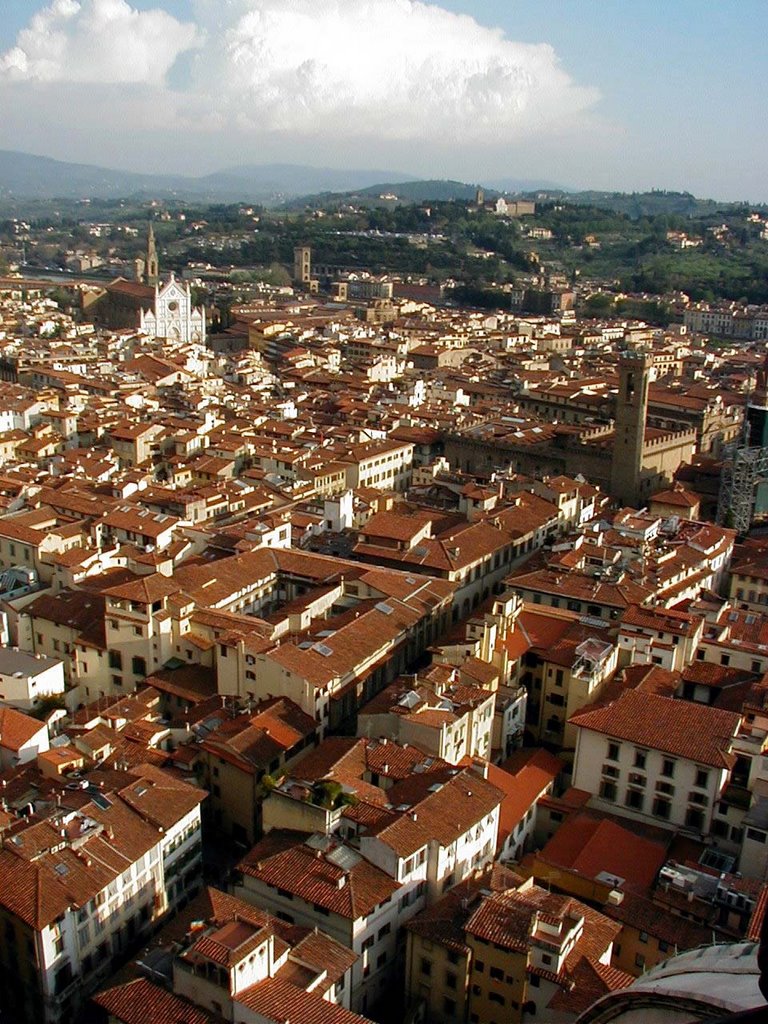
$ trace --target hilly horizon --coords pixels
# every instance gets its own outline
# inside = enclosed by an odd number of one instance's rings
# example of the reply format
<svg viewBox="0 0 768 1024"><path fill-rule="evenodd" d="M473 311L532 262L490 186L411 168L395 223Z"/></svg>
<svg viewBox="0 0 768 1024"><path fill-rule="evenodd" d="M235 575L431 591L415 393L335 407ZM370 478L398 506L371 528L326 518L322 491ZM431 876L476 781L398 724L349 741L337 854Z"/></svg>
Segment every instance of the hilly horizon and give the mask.
<svg viewBox="0 0 768 1024"><path fill-rule="evenodd" d="M91 164L69 162L12 150L0 150L0 198L25 200L84 199L113 199L140 196L215 201L247 201L274 203L306 197L364 191L375 194L377 189L383 190L423 185L406 190L410 201L447 198L471 198L478 186L448 179L424 179L402 171L374 169L340 169L287 163L251 164L226 168L200 176L148 173L119 170ZM526 180L506 179L484 185L487 191L530 191L563 188L550 182Z"/></svg>
<svg viewBox="0 0 768 1024"><path fill-rule="evenodd" d="M372 186L379 181L394 177L404 181L416 179L407 173L381 170L338 169L282 163L230 167L200 176L147 173L117 170L97 165L66 162L47 157L10 150L0 150L0 197L26 199L112 199L141 195L210 200L275 201L311 192L347 190Z"/></svg>
<svg viewBox="0 0 768 1024"><path fill-rule="evenodd" d="M372 206L380 201L407 203L450 201L472 202L478 187L484 188L487 200L503 194L535 196L539 191L549 198L612 210L633 219L659 213L695 216L734 205L696 197L688 192L653 190L633 192L569 189L546 180L503 178L473 184L450 179L424 179L399 171L342 169L283 163L238 165L195 177L186 175L143 173L110 169L96 165L73 163L11 150L0 150L0 202L15 202L139 199L162 199L204 204L250 202L273 207L285 206L295 209L305 206L351 202ZM381 201L382 196L397 197Z"/></svg>

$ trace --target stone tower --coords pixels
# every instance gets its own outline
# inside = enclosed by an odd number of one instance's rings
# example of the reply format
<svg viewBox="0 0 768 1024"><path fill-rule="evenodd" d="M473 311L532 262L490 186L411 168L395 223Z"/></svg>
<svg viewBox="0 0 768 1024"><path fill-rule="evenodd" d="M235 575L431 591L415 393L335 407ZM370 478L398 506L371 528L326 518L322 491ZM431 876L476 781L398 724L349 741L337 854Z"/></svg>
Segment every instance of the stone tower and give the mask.
<svg viewBox="0 0 768 1024"><path fill-rule="evenodd" d="M311 249L306 246L302 246L294 248L294 282L309 285L311 278Z"/></svg>
<svg viewBox="0 0 768 1024"><path fill-rule="evenodd" d="M647 496L643 494L641 477L648 401L648 389L653 357L648 351L632 350L621 354L619 361L620 382L615 415L615 436L611 464L611 495L625 505L640 507Z"/></svg>
<svg viewBox="0 0 768 1024"><path fill-rule="evenodd" d="M148 232L147 243L147 252L145 264L145 283L150 286L156 286L159 282L159 266L153 226L150 221Z"/></svg>

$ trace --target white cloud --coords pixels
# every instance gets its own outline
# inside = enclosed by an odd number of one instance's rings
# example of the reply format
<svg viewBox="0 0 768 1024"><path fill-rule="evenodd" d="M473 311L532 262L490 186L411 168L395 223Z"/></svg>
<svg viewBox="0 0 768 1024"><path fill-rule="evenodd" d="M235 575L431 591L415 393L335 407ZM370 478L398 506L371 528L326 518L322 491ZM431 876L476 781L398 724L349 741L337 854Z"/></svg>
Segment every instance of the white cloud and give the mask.
<svg viewBox="0 0 768 1024"><path fill-rule="evenodd" d="M138 125L149 131L216 137L223 147L239 144L243 150L302 143L318 149L337 142L339 147L419 144L457 151L466 144L502 150L513 141L554 135L588 124L598 93L571 80L551 46L519 43L465 15L456 15L437 5L410 0L190 0L194 24L183 23L161 9L162 0L152 10L137 10L129 0L50 0L19 34L14 47L0 55L0 82L13 89L14 103L24 103L24 89L31 106L33 94L48 95L54 103L71 90L74 114L83 124L102 100L119 103L126 136ZM101 87L84 109L80 88L98 83Z"/></svg>
<svg viewBox="0 0 768 1024"><path fill-rule="evenodd" d="M432 141L481 141L501 143L510 138L567 122L593 105L598 92L573 83L550 46L511 42L500 30L484 27L467 15L456 15L436 5L404 0L199 0L194 5L198 21L208 29L209 47L197 56L193 72L195 90L214 101L208 107L220 125L234 120L241 130L346 138L365 136Z"/></svg>
<svg viewBox="0 0 768 1024"><path fill-rule="evenodd" d="M14 47L0 55L0 78L13 81L35 81L45 83L160 83L179 55L194 45L197 34L195 25L181 22L161 9L139 11L124 0L55 0L39 11L19 34Z"/></svg>

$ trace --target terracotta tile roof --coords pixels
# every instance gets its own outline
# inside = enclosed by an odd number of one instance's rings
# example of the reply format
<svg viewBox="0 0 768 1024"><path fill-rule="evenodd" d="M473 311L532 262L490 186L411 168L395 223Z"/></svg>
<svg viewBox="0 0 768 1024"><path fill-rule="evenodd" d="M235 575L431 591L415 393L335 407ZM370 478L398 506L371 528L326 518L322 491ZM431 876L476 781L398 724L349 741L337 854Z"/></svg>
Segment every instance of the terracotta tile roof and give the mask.
<svg viewBox="0 0 768 1024"><path fill-rule="evenodd" d="M339 770L361 778L366 771L365 740L348 737L327 737L319 746L309 752L294 764L291 772L296 778L310 782L329 777L335 777Z"/></svg>
<svg viewBox="0 0 768 1024"><path fill-rule="evenodd" d="M41 543L46 538L46 532L41 530L32 529L21 523L17 523L12 518L0 518L0 537L3 537L18 541L31 547L35 547Z"/></svg>
<svg viewBox="0 0 768 1024"><path fill-rule="evenodd" d="M636 980L633 976L617 968L603 964L599 960L582 955L575 963L568 968L568 984L558 988L546 1008L559 1013L579 1014L590 1008L597 1000L611 992L627 988Z"/></svg>
<svg viewBox="0 0 768 1024"><path fill-rule="evenodd" d="M322 932L314 930L310 932L293 947L293 952L302 962L319 971L324 970L328 972L329 979L333 984L340 979L354 964L358 958L356 954L338 942Z"/></svg>
<svg viewBox="0 0 768 1024"><path fill-rule="evenodd" d="M565 766L559 759L543 750L527 751L520 751L516 758L511 758L500 766L488 765L488 780L505 794L500 807L499 830L497 849L501 848L508 837L541 795L554 781Z"/></svg>
<svg viewBox="0 0 768 1024"><path fill-rule="evenodd" d="M267 885L286 889L308 902L325 907L333 913L352 921L368 915L377 906L400 888L388 875L359 855L352 857L355 862L347 871L337 865L328 857L343 844L328 838L326 851L307 845L308 835L287 830L273 830L257 843L237 867L244 874L255 878Z"/></svg>
<svg viewBox="0 0 768 1024"><path fill-rule="evenodd" d="M20 711L8 706L0 706L0 746L12 752L16 753L38 733L42 731L47 732L45 724Z"/></svg>
<svg viewBox="0 0 768 1024"><path fill-rule="evenodd" d="M763 924L768 906L768 885L762 885L757 902L751 917L745 938L755 941L759 941Z"/></svg>
<svg viewBox="0 0 768 1024"><path fill-rule="evenodd" d="M34 618L40 618L58 625L68 626L77 634L79 643L87 643L100 649L106 649L106 630L104 612L106 601L102 595L82 590L73 591L64 590L54 594L43 594L36 598L25 607L25 612Z"/></svg>
<svg viewBox="0 0 768 1024"><path fill-rule="evenodd" d="M427 513L416 510L408 514L402 514L384 511L377 513L370 518L361 529L361 534L367 537L383 538L404 541L409 540L426 526L431 524L434 517Z"/></svg>
<svg viewBox="0 0 768 1024"><path fill-rule="evenodd" d="M681 675L682 680L706 687L723 687L751 681L754 677L754 673L750 673L745 670L721 665L709 662L696 660L682 670Z"/></svg>
<svg viewBox="0 0 768 1024"><path fill-rule="evenodd" d="M177 944L183 946L191 934L195 934L194 924L202 921L219 927L231 921L245 922L254 929L268 928L284 943L290 945L301 940L309 930L286 923L247 902L213 887L205 887L192 901L165 924L152 943L153 947Z"/></svg>
<svg viewBox="0 0 768 1024"><path fill-rule="evenodd" d="M396 819L371 833L402 857L409 856L433 840L445 847L449 846L500 805L504 795L503 791L471 770L464 770L452 775L450 768L441 779L434 774L414 775L392 787L388 792L389 799L395 808L409 806Z"/></svg>
<svg viewBox="0 0 768 1024"><path fill-rule="evenodd" d="M539 607L526 603L519 615L516 624L515 633L519 631L528 639L528 649L535 647L540 650L548 650L558 642L578 620L578 614L564 610Z"/></svg>
<svg viewBox="0 0 768 1024"><path fill-rule="evenodd" d="M651 503L677 506L690 509L696 508L700 503L698 496L682 488L658 492L652 495L650 499Z"/></svg>
<svg viewBox="0 0 768 1024"><path fill-rule="evenodd" d="M684 636L693 636L700 627L701 623L700 617L689 613L662 608L650 608L633 605L628 608L622 616L621 621L622 626L633 626L638 628Z"/></svg>
<svg viewBox="0 0 768 1024"><path fill-rule="evenodd" d="M623 609L633 604L643 604L649 601L653 594L653 590L626 578L619 583L596 580L590 576L577 571L562 573L558 573L550 569L542 569L529 571L524 567L506 579L507 584L516 590L525 590L538 591L563 598L580 600L599 605Z"/></svg>
<svg viewBox="0 0 768 1024"><path fill-rule="evenodd" d="M146 678L146 684L158 691L172 695L194 703L200 703L212 697L217 693L215 673L213 669L200 665L185 665L178 668L161 670L154 673ZM185 634L186 639L190 634Z"/></svg>
<svg viewBox="0 0 768 1024"><path fill-rule="evenodd" d="M605 915L625 926L634 928L681 950L690 949L712 942L712 929L673 913L666 912L650 896L625 890L622 901L619 905L607 904L602 908Z"/></svg>
<svg viewBox="0 0 768 1024"><path fill-rule="evenodd" d="M114 796L105 787L104 794L110 798L110 807L104 809L92 802L85 804L80 812L97 824L77 851L68 846L61 848L61 832L48 821L32 823L4 842L0 855L0 876L5 881L0 896L0 904L38 931L70 908L83 906L125 870L126 863L132 863L158 844L158 826L132 811L126 802ZM69 829L82 828L83 819L78 817L70 821Z"/></svg>
<svg viewBox="0 0 768 1024"><path fill-rule="evenodd" d="M488 523L481 521L463 525L459 528L435 538L424 538L416 547L402 550L375 543L358 542L354 547L355 554L367 556L366 560L394 561L406 569L410 565L422 567L440 572L456 572L506 547L510 542L510 534ZM365 535L367 527L360 532Z"/></svg>
<svg viewBox="0 0 768 1024"><path fill-rule="evenodd" d="M176 581L159 573L155 573L150 575L137 577L106 588L104 593L110 597L120 599L133 601L147 605L179 592L182 588Z"/></svg>
<svg viewBox="0 0 768 1024"><path fill-rule="evenodd" d="M167 830L201 803L207 796L205 791L180 780L171 773L147 763L133 767L130 774L135 780L118 789L119 796L137 815L157 828ZM89 775L97 783L97 772L93 772Z"/></svg>
<svg viewBox="0 0 768 1024"><path fill-rule="evenodd" d="M578 907L577 901L570 897L547 892L538 886L533 885L521 891L514 888L485 898L466 923L466 933L506 949L526 953L537 914L544 914L547 919L558 921L571 914L573 908Z"/></svg>
<svg viewBox="0 0 768 1024"><path fill-rule="evenodd" d="M440 758L427 756L419 749L411 745L406 747L394 742L369 741L365 748L366 767L369 771L393 780L401 780L409 777L415 772L443 772L449 768L448 762Z"/></svg>
<svg viewBox="0 0 768 1024"><path fill-rule="evenodd" d="M193 961L201 959L209 960L228 970L236 966L265 940L269 934L266 927L255 926L249 923L233 919L204 934L183 954L184 958Z"/></svg>
<svg viewBox="0 0 768 1024"><path fill-rule="evenodd" d="M177 996L154 984L146 978L140 978L123 985L119 985L104 991L95 996L93 1001L109 1013L111 1018L124 1024L214 1024L219 1019Z"/></svg>
<svg viewBox="0 0 768 1024"><path fill-rule="evenodd" d="M147 717L159 710L159 693L150 686L130 696L112 695L102 697L77 710L71 718L76 726L87 726L101 718L113 723L123 720L136 721Z"/></svg>
<svg viewBox="0 0 768 1024"><path fill-rule="evenodd" d="M341 1006L328 1002L316 993L307 992L295 985L277 978L270 978L242 991L233 1000L263 1018L277 1022L295 1021L301 1024L364 1024L368 1019Z"/></svg>
<svg viewBox="0 0 768 1024"><path fill-rule="evenodd" d="M640 692L645 693L651 693L661 696L672 698L677 692L680 682L680 676L679 672L665 669L658 665L648 665L646 666L630 666L623 670L622 677L628 686L632 686ZM642 667L646 668L644 672L634 673Z"/></svg>
<svg viewBox="0 0 768 1024"><path fill-rule="evenodd" d="M155 288L147 285L121 278L107 284L107 291L111 293L119 293L136 299L146 304L146 308L153 308L155 297Z"/></svg>
<svg viewBox="0 0 768 1024"><path fill-rule="evenodd" d="M611 704L593 709L587 708L572 716L571 722L579 727L696 762L721 768L730 764L728 750L731 739L737 732L742 717L738 714L694 703L627 689Z"/></svg>
<svg viewBox="0 0 768 1024"><path fill-rule="evenodd" d="M503 892L520 884L522 880L519 875L497 862L482 871L453 887L433 904L411 919L406 926L414 934L465 955L470 951L465 939L465 925L481 901L483 891Z"/></svg>
<svg viewBox="0 0 768 1024"><path fill-rule="evenodd" d="M203 749L250 773L267 768L271 761L306 739L314 736L316 724L313 719L287 698L274 698L262 703L253 713L239 715L235 718L226 720L206 737L202 744Z"/></svg>
<svg viewBox="0 0 768 1024"><path fill-rule="evenodd" d="M592 880L603 872L623 879L622 888L631 887L643 891L649 891L668 854L671 834L658 829L659 835L655 838L638 834L636 826L618 823L615 819L599 817L588 812L577 812L567 818L537 856L540 861Z"/></svg>

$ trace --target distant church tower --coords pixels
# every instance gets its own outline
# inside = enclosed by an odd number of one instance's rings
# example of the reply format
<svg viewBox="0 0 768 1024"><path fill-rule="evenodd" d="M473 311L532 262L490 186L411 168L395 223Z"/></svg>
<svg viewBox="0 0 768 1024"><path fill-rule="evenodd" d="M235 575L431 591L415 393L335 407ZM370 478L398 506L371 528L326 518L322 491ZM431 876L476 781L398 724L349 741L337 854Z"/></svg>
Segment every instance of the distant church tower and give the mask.
<svg viewBox="0 0 768 1024"><path fill-rule="evenodd" d="M145 283L150 286L156 286L159 282L159 266L153 226L150 221L148 232L147 243L147 253L145 267Z"/></svg>
<svg viewBox="0 0 768 1024"><path fill-rule="evenodd" d="M301 246L294 249L294 280L296 283L309 285L311 280L311 249L307 246Z"/></svg>
<svg viewBox="0 0 768 1024"><path fill-rule="evenodd" d="M625 505L640 507L645 499L641 494L641 479L648 400L648 389L652 364L652 354L642 351L629 351L621 354L619 361L620 384L615 416L615 435L611 466L611 495Z"/></svg>

